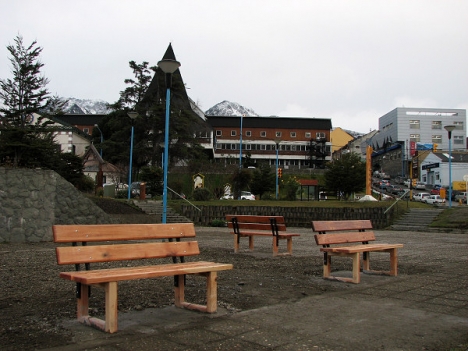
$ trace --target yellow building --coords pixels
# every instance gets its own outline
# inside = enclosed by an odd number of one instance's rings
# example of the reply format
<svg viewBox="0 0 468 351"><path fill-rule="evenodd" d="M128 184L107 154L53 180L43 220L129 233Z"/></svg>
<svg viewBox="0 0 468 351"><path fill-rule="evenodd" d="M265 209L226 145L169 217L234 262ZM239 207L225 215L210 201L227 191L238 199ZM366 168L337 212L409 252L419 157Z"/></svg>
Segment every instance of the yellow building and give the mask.
<svg viewBox="0 0 468 351"><path fill-rule="evenodd" d="M339 127L338 127L333 129L330 133L330 139L332 146L332 154L336 151L340 149L354 139L355 138L341 128Z"/></svg>

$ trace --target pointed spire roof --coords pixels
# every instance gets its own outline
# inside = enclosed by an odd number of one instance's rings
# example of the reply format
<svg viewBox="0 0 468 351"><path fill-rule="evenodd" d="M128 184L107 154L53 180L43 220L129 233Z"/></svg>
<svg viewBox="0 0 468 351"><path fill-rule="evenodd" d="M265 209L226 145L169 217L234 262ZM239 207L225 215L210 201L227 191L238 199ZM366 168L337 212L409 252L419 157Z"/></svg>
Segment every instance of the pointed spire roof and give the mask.
<svg viewBox="0 0 468 351"><path fill-rule="evenodd" d="M163 60L172 60L176 61L176 59L175 55L173 51L172 44L170 43L163 57Z"/></svg>

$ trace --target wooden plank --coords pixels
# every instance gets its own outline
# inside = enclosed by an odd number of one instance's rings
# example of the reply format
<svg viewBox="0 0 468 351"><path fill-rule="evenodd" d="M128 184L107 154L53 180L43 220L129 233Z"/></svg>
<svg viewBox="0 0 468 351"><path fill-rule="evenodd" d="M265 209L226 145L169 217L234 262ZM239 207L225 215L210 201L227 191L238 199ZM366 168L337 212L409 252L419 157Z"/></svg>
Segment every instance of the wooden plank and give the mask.
<svg viewBox="0 0 468 351"><path fill-rule="evenodd" d="M119 244L109 245L98 245L57 247L56 252L57 262L59 265L103 262L125 260L146 259L151 258L162 258L176 256L192 256L200 253L197 241L187 241L185 242L168 242L146 243Z"/></svg>
<svg viewBox="0 0 468 351"><path fill-rule="evenodd" d="M233 264L227 264L201 261L199 262L190 262L173 264L169 264L149 266L129 267L121 268L105 269L86 271L63 272L59 273L61 278L89 285L116 281L144 279L187 274L193 274L227 270L233 269Z"/></svg>
<svg viewBox="0 0 468 351"><path fill-rule="evenodd" d="M231 222L233 218L237 218L238 223L265 223L270 224L270 219L274 218L275 219L276 219L277 224L283 224L285 223L284 218L283 216L265 216L245 215L228 215L230 214L226 215L226 221Z"/></svg>
<svg viewBox="0 0 468 351"><path fill-rule="evenodd" d="M383 252L392 250L396 248L402 248L404 244L369 244L367 245L359 245L343 247L330 247L322 248L319 250L323 252L342 253L349 254L359 252Z"/></svg>
<svg viewBox="0 0 468 351"><path fill-rule="evenodd" d="M338 221L312 221L312 227L315 232L340 231L353 230L363 230L372 229L372 224L370 220L342 220Z"/></svg>
<svg viewBox="0 0 468 351"><path fill-rule="evenodd" d="M117 282L110 282L105 285L105 331L111 333L117 332L118 327L118 311L117 306L118 308L117 297Z"/></svg>
<svg viewBox="0 0 468 351"><path fill-rule="evenodd" d="M54 242L58 243L77 242L119 241L128 240L144 240L174 238L182 238L195 237L196 233L193 223L173 223L169 224L120 224L86 225L53 225Z"/></svg>
<svg viewBox="0 0 468 351"><path fill-rule="evenodd" d="M375 236L374 232L369 231L365 232L354 232L344 233L322 234L314 234L315 241L317 245L328 245L348 243L353 243L369 241L375 241Z"/></svg>

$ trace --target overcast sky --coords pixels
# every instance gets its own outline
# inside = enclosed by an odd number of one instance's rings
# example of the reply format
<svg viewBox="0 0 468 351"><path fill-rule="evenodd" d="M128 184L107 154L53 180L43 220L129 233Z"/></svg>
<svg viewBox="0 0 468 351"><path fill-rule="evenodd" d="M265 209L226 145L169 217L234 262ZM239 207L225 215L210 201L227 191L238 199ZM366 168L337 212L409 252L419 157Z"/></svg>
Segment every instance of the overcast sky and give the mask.
<svg viewBox="0 0 468 351"><path fill-rule="evenodd" d="M270 116L331 118L333 126L363 132L378 129L378 118L397 107L468 108L468 1L464 0L322 0L174 0L168 1L146 0L0 0L0 79L11 78L11 69L6 48L21 33L27 46L35 39L43 50L41 59L44 64L43 73L50 80L49 91L60 96L115 102L125 87L124 79L134 77L127 63L132 60L156 65L171 41L176 57L182 64L180 69L189 95L204 111L224 100L240 103L262 116Z"/></svg>

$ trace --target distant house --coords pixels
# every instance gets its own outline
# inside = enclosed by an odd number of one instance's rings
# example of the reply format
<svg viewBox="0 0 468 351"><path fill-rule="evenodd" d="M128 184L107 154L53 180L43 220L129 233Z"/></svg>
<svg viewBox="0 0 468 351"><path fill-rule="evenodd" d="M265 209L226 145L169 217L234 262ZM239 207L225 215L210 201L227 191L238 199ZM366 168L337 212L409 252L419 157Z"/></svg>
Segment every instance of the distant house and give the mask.
<svg viewBox="0 0 468 351"><path fill-rule="evenodd" d="M355 138L354 137L341 128L339 127L333 129L330 133L330 139L332 146L332 154L346 145L351 141Z"/></svg>
<svg viewBox="0 0 468 351"><path fill-rule="evenodd" d="M124 172L117 167L110 163L103 160L96 148L91 144L86 152L83 157L83 168L84 174L88 176L92 179L98 184L99 182L99 172L102 171L102 184L111 183L118 184L122 182L121 180L125 179Z"/></svg>

